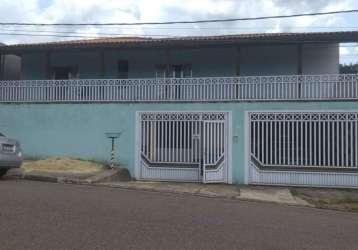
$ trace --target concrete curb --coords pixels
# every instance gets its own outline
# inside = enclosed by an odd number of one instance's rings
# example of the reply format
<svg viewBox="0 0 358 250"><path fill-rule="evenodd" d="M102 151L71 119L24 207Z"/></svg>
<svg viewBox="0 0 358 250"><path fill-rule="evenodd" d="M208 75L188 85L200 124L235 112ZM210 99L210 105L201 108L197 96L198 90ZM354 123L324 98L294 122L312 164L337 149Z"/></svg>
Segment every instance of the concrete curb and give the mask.
<svg viewBox="0 0 358 250"><path fill-rule="evenodd" d="M27 180L39 181L57 183L80 184L93 184L108 181L112 181L129 178L131 177L123 176L121 173L123 170L119 168L114 168L116 169L110 169L93 176L85 178L76 178L70 177L54 176L43 174L36 174L28 173L26 174L22 173L18 173L10 175L9 177Z"/></svg>
<svg viewBox="0 0 358 250"><path fill-rule="evenodd" d="M196 196L212 198L222 198L233 199L235 198L225 196L213 195L201 193L199 191L201 190L198 190L195 192L180 191L174 190L167 190L161 189L161 190L154 188L147 188L132 186L127 186L119 185L108 183L96 183L95 186L108 187L113 188L117 188L127 190L143 191L154 192L172 194L188 194Z"/></svg>
<svg viewBox="0 0 358 250"><path fill-rule="evenodd" d="M207 186L189 187L185 184L171 185L166 186L161 183L140 182L134 183L124 181L120 181L121 177L120 176L121 169L110 169L97 175L85 179L61 177L45 176L47 175L19 174L10 176L21 179L65 184L88 185L101 187L118 188L126 190L131 190L155 192L170 194L175 194L190 195L208 198L217 198L233 200L237 200L255 202L262 202L292 206L311 207L315 207L314 205L298 200L295 196L291 201L266 198L249 198L249 196L243 195L240 193L244 190L249 190L251 189L246 187L242 188L234 186L234 190L223 192L214 192L207 187L214 187L212 186ZM258 190L253 189L252 188L254 194ZM266 193L263 190L262 193Z"/></svg>
<svg viewBox="0 0 358 250"><path fill-rule="evenodd" d="M53 182L58 182L58 177L44 176L34 175L28 174L30 175L21 175L17 176L15 175L12 177L17 177L21 179L32 180L36 181Z"/></svg>
<svg viewBox="0 0 358 250"><path fill-rule="evenodd" d="M96 183L95 186L100 186L104 187L117 188L128 190L144 191L164 193L169 194L187 194L195 196L203 197L208 198L216 198L232 200L236 200L254 202L261 202L291 206L312 207L316 207L306 202L297 201L295 197L295 202L280 202L275 200L259 199L249 198L240 196L240 188L238 188L238 194L232 196L217 194L210 192L206 192L202 190L204 188L199 188L193 192L176 190L170 189L155 188L143 187L124 185L111 183Z"/></svg>

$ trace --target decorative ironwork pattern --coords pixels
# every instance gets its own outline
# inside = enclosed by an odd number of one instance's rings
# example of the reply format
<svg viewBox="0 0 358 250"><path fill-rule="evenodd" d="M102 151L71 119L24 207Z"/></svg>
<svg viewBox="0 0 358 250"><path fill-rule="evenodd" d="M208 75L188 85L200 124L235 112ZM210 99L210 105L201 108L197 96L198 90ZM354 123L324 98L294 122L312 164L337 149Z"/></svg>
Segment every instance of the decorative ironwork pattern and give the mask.
<svg viewBox="0 0 358 250"><path fill-rule="evenodd" d="M220 121L224 121L225 119L225 113L191 113L179 112L181 113L176 112L156 113L154 113L146 112L141 114L141 120L144 121L196 121L201 120Z"/></svg>
<svg viewBox="0 0 358 250"><path fill-rule="evenodd" d="M358 75L354 74L348 75L303 75L269 76L227 77L181 78L160 78L138 79L82 79L60 80L32 80L10 81L0 81L0 102L105 102L109 101L118 102L131 102L152 101L156 102L167 101L241 101L250 100L254 101L267 100L351 100L358 99Z"/></svg>
<svg viewBox="0 0 358 250"><path fill-rule="evenodd" d="M358 120L358 112L350 112L340 113L332 112L334 113L320 112L310 112L304 113L306 112L294 113L267 113L265 112L261 113L255 112L250 114L251 121L349 121Z"/></svg>

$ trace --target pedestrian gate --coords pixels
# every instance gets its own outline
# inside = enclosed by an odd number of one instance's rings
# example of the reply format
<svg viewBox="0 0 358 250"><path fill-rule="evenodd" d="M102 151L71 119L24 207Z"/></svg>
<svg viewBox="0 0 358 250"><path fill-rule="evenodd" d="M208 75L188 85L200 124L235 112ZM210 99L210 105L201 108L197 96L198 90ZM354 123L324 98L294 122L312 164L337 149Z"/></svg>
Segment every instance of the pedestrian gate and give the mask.
<svg viewBox="0 0 358 250"><path fill-rule="evenodd" d="M227 162L228 114L224 112L138 112L139 123L140 143L140 179L146 179L167 180L201 182L207 183L212 182L227 182Z"/></svg>

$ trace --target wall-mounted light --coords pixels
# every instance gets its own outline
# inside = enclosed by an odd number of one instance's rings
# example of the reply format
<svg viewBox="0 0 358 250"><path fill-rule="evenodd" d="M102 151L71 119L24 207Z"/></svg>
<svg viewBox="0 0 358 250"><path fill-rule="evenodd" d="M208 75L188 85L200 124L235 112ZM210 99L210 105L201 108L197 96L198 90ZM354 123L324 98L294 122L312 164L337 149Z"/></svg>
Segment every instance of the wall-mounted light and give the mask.
<svg viewBox="0 0 358 250"><path fill-rule="evenodd" d="M233 143L236 143L234 144L238 143L239 137L239 128L240 127L236 126L233 132L234 132L233 135Z"/></svg>

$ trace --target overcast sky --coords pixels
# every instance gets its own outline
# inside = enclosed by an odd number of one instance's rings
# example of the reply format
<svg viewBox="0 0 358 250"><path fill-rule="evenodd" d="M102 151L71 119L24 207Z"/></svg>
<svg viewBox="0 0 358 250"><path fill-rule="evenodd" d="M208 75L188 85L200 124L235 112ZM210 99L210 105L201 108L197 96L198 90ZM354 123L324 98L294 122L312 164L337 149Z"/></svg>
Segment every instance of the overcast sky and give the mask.
<svg viewBox="0 0 358 250"><path fill-rule="evenodd" d="M358 9L358 0L30 0L0 0L0 22L32 22L61 23L96 22L100 23L107 22L136 22L169 21L250 17L313 12L335 11L339 10ZM68 38L58 37L40 37L5 35L1 33L28 33L35 30L37 34L46 34L41 31L60 32L77 32L73 35L93 37L109 35L140 35L163 36L202 35L251 33L264 32L292 32L317 31L358 30L358 13L334 15L315 17L302 17L298 18L257 21L194 25L190 24L185 25L125 27L89 27L85 28L67 27L22 27L0 26L0 42L10 44L72 39L77 37ZM341 54L342 62L358 61L358 47L356 48L341 48Z"/></svg>

